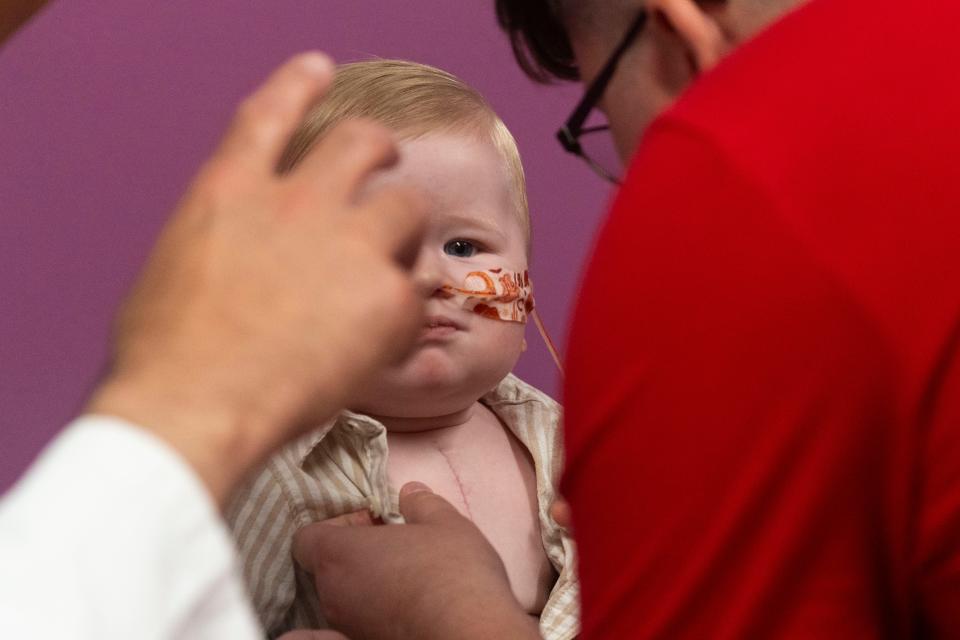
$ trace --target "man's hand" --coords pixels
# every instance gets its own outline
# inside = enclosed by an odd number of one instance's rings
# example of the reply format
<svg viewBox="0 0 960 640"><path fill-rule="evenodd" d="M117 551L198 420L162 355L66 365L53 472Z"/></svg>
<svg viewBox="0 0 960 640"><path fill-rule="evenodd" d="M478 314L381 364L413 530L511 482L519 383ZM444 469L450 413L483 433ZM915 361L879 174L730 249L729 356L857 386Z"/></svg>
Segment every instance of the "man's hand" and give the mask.
<svg viewBox="0 0 960 640"><path fill-rule="evenodd" d="M572 531L572 514L570 505L563 496L558 496L551 505L549 512L551 516L559 526L569 531Z"/></svg>
<svg viewBox="0 0 960 640"><path fill-rule="evenodd" d="M416 255L423 216L417 195L400 188L382 189L363 201L358 194L372 172L396 163L396 148L388 131L373 123L350 121L334 129L290 175L279 176L274 169L289 138L309 107L325 92L334 74L332 62L320 54L303 54L284 65L239 107L234 123L217 152L204 167L162 234L136 287L119 314L111 370L87 408L88 412L116 415L156 432L184 454L222 504L241 475L284 441L340 410L374 370L405 355L421 323L421 302L407 273Z"/></svg>
<svg viewBox="0 0 960 640"><path fill-rule="evenodd" d="M472 522L460 515L453 506L418 483L410 483L401 490L400 508L408 524L370 526L369 518L338 519L333 523L308 525L296 534L293 552L298 563L314 575L325 619L354 640L414 638L418 639L479 638L539 638L536 620L523 611L511 592L507 574L497 553Z"/></svg>
<svg viewBox="0 0 960 640"><path fill-rule="evenodd" d="M0 5L0 45L42 7L46 4L47 0L4 0Z"/></svg>

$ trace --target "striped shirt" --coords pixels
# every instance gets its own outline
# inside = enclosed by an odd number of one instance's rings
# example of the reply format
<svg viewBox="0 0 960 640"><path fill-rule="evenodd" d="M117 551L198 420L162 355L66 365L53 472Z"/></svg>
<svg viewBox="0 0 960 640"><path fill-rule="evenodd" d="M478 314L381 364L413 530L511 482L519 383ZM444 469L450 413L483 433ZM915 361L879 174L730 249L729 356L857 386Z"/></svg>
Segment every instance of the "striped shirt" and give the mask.
<svg viewBox="0 0 960 640"><path fill-rule="evenodd" d="M387 434L384 425L369 417L346 410L335 420L301 438L274 455L266 465L236 497L226 513L243 562L245 578L258 615L272 637L294 628L322 628L327 627L319 610L319 597L309 576L296 565L291 554L292 538L298 529L313 522L368 508L387 522L401 522L397 488L391 486L387 473ZM558 576L540 616L541 635L548 640L569 640L579 632L579 602L573 541L548 514L555 497L562 466L561 408L553 399L510 374L480 401L491 410L529 452L535 468L540 529L544 549Z"/></svg>

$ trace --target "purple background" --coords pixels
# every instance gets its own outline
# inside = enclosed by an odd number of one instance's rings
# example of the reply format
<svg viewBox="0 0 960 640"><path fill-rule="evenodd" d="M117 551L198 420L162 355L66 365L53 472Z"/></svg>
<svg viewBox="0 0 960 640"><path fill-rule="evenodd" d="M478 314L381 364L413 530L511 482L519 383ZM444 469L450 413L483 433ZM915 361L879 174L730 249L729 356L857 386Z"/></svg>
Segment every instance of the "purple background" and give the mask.
<svg viewBox="0 0 960 640"><path fill-rule="evenodd" d="M513 62L506 39L496 27L492 0L410 0L402 3L361 0L203 0L64 0L54 3L0 52L0 457L0 491L8 487L52 435L76 413L103 367L110 319L177 198L228 122L234 104L276 65L295 52L320 47L342 62L371 56L408 58L446 68L482 91L516 135L526 165L534 230L533 272L541 314L561 346L578 276L607 194L607 188L574 158L563 155L552 136L579 96L578 86L540 87L527 80ZM516 372L554 395L559 388L552 363L531 324L527 350Z"/></svg>

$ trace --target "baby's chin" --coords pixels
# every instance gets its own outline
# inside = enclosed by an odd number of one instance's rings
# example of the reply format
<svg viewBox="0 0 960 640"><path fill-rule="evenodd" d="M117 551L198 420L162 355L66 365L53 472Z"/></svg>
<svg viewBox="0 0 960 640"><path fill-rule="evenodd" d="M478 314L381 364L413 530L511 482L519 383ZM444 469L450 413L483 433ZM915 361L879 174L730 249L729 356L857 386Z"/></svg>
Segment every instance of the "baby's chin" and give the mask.
<svg viewBox="0 0 960 640"><path fill-rule="evenodd" d="M427 348L418 352L401 365L387 369L374 379L363 391L353 409L360 412L395 417L426 417L449 414L463 409L477 400L493 388L513 367L514 362L490 363L483 367L468 367L440 349Z"/></svg>

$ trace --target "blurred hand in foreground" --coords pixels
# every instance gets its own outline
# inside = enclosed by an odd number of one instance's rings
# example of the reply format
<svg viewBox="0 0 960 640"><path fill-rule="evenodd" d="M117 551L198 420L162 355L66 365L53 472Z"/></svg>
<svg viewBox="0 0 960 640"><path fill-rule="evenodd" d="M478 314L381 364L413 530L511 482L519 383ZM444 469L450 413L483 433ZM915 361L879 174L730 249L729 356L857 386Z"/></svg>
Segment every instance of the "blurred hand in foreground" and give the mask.
<svg viewBox="0 0 960 640"><path fill-rule="evenodd" d="M279 176L275 168L284 146L310 106L320 98L332 81L334 66L324 55L304 53L285 64L239 107L229 133L196 178L161 235L136 286L118 316L111 369L88 405L87 412L119 416L142 426L168 441L188 459L221 505L245 472L278 446L343 408L373 371L404 356L422 322L421 297L416 294L408 272L416 256L424 213L417 194L400 187L382 189L364 200L358 195L371 173L396 163L397 151L389 132L374 123L355 121L336 127L289 175Z"/></svg>

